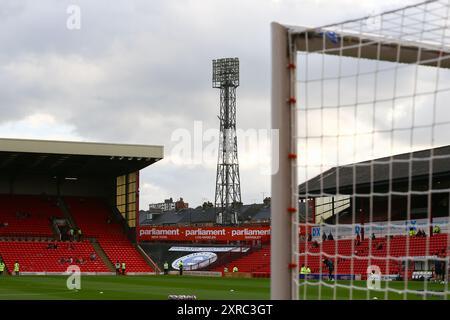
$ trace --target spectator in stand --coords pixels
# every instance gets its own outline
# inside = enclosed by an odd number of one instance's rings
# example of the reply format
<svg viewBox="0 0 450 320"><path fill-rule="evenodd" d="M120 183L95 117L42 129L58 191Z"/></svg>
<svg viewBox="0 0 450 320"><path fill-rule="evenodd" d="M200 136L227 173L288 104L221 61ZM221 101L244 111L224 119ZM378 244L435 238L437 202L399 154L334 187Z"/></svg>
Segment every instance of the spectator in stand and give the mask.
<svg viewBox="0 0 450 320"><path fill-rule="evenodd" d="M82 232L80 228L79 227L77 231L78 235L78 241L82 241Z"/></svg>
<svg viewBox="0 0 450 320"><path fill-rule="evenodd" d="M318 248L319 246L318 242L317 241L313 241L312 246L314 248Z"/></svg>
<svg viewBox="0 0 450 320"><path fill-rule="evenodd" d="M324 231L322 238L323 241L326 241L327 239L326 233Z"/></svg>
<svg viewBox="0 0 450 320"><path fill-rule="evenodd" d="M441 229L439 225L435 225L433 228L433 233L435 234L439 234L441 231Z"/></svg>
<svg viewBox="0 0 450 320"><path fill-rule="evenodd" d="M435 260L434 265L435 279L436 281L440 281L442 278L442 282L444 280L443 273L444 273L442 267L442 262L439 260Z"/></svg>
<svg viewBox="0 0 450 320"><path fill-rule="evenodd" d="M93 252L92 254L91 252L90 259L91 261L95 261L97 257L95 252Z"/></svg>
<svg viewBox="0 0 450 320"><path fill-rule="evenodd" d="M412 237L416 235L416 232L412 226L409 231L409 236Z"/></svg>
<svg viewBox="0 0 450 320"><path fill-rule="evenodd" d="M14 264L14 272L16 276L20 275L20 265L18 261L16 259L16 262Z"/></svg>
<svg viewBox="0 0 450 320"><path fill-rule="evenodd" d="M178 267L179 267L179 275L182 276L183 274L183 261L180 259Z"/></svg>
<svg viewBox="0 0 450 320"><path fill-rule="evenodd" d="M168 275L169 269L169 265L167 261L165 261L163 268L164 266L164 275Z"/></svg>
<svg viewBox="0 0 450 320"><path fill-rule="evenodd" d="M306 273L306 269L305 264L302 264L301 268L300 269L300 274L305 275Z"/></svg>
<svg viewBox="0 0 450 320"><path fill-rule="evenodd" d="M330 259L324 258L323 263L327 266L328 270L328 280L332 281L331 280L335 277L333 277L334 265L332 261Z"/></svg>
<svg viewBox="0 0 450 320"><path fill-rule="evenodd" d="M358 232L356 236L356 246L359 246L361 242L361 238L359 232Z"/></svg>
<svg viewBox="0 0 450 320"><path fill-rule="evenodd" d="M373 232L371 236L372 240L375 240L376 238L375 234Z"/></svg>
<svg viewBox="0 0 450 320"><path fill-rule="evenodd" d="M5 269L5 264L0 258L0 276L4 274L3 273Z"/></svg>
<svg viewBox="0 0 450 320"><path fill-rule="evenodd" d="M306 267L303 263L302 266L300 270L300 274L303 274L306 278L306 275L311 274L311 270L307 265Z"/></svg>
<svg viewBox="0 0 450 320"><path fill-rule="evenodd" d="M126 266L125 262L122 262L122 275L126 275Z"/></svg>
<svg viewBox="0 0 450 320"><path fill-rule="evenodd" d="M121 266L119 261L117 259L116 265L115 263L116 275L120 275L120 268Z"/></svg>
<svg viewBox="0 0 450 320"><path fill-rule="evenodd" d="M378 250L382 250L383 248L383 243L381 242L380 241L377 245L376 249Z"/></svg>
<svg viewBox="0 0 450 320"><path fill-rule="evenodd" d="M327 239L330 240L334 240L334 238L330 230L330 234L329 234Z"/></svg>
<svg viewBox="0 0 450 320"><path fill-rule="evenodd" d="M310 232L308 235L307 241L310 242L312 241L312 236Z"/></svg>

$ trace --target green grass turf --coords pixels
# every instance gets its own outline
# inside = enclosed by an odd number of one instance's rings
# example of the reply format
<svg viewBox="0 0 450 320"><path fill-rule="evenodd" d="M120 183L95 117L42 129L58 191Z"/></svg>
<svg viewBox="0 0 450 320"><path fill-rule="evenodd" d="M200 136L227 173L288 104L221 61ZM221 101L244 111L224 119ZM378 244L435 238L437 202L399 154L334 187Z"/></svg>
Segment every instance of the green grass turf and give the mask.
<svg viewBox="0 0 450 320"><path fill-rule="evenodd" d="M175 294L196 295L198 300L215 299L219 300L230 299L247 299L264 300L270 298L270 279L209 278L186 276L129 276L125 277L109 276L83 276L81 280L81 291L71 291L66 288L66 276L2 276L0 280L0 299L48 299L67 300L71 299L100 300L131 299L136 300L167 299L169 294ZM346 288L336 288L336 294L334 289L322 285L319 290L318 282L309 281L308 285L300 287L300 298L305 298L305 289L307 299L318 299L320 294L321 299L341 299L346 300L350 298L350 290ZM367 299L367 291L353 290L352 299ZM445 290L444 284L428 283L428 291L441 291ZM423 290L424 283L419 282L409 282L409 290ZM389 282L389 288L404 289L404 282ZM384 299L384 292L371 291L369 299L375 296L379 299ZM388 299L402 299L405 297L396 293L389 293ZM365 288L365 281L354 281L352 285ZM408 295L407 299L423 299L422 295L413 294ZM427 299L443 299L443 296L427 295ZM351 281L338 281L339 285L349 285ZM334 284L334 282L324 282L328 284ZM446 299L450 299L449 294Z"/></svg>

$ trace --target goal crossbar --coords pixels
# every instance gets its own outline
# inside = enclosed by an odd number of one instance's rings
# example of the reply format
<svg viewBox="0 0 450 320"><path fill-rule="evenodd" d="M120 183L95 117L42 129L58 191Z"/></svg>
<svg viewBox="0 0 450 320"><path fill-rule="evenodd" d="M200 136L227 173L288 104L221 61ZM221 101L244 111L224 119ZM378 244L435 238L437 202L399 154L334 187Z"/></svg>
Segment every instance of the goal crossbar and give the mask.
<svg viewBox="0 0 450 320"><path fill-rule="evenodd" d="M336 33L337 41L332 41L326 37L326 33L331 32L329 29L311 29L285 26L291 41L297 51L312 53L317 53L350 57L400 63L424 65L429 66L438 66L442 68L450 68L450 47L440 47L432 43L413 41L400 41L394 38L382 37L376 35L364 34L355 35L350 32L340 32Z"/></svg>

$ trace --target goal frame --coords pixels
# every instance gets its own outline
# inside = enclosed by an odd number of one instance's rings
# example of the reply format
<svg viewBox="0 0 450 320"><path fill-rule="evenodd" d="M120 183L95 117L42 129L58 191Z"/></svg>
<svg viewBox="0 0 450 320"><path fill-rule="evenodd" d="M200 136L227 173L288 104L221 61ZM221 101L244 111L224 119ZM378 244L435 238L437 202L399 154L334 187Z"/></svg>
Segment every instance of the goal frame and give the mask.
<svg viewBox="0 0 450 320"><path fill-rule="evenodd" d="M441 68L450 68L450 52L429 43L406 41L399 41L395 39L363 34L339 32L340 42L336 43L327 40L324 48L323 33L330 31L329 26L318 28L294 27L283 25L276 22L271 22L271 119L272 129L278 132L278 150L273 151L272 162L278 165L278 170L271 175L271 299L278 300L298 300L298 283L299 279L298 252L299 242L297 160L297 147L295 138L298 129L296 121L296 66L297 52L301 51L309 53L314 52L341 56L408 64L435 66Z"/></svg>

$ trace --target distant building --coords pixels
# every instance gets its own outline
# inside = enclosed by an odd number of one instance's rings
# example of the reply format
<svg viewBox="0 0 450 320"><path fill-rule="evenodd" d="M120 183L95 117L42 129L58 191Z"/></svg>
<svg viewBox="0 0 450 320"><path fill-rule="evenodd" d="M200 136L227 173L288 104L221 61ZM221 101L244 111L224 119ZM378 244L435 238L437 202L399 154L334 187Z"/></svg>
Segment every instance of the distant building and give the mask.
<svg viewBox="0 0 450 320"><path fill-rule="evenodd" d="M186 209L189 208L189 204L183 201L183 198L181 198L176 202L175 203L175 210L178 211L182 209Z"/></svg>
<svg viewBox="0 0 450 320"><path fill-rule="evenodd" d="M149 205L150 212L154 212L155 210L159 210L162 212L177 210L176 211L183 209L185 209L189 207L188 203L184 202L183 198L180 198L178 201L174 202L172 197L168 199L164 200L164 202L160 203L154 203Z"/></svg>
<svg viewBox="0 0 450 320"><path fill-rule="evenodd" d="M173 210L175 210L175 203L172 198L168 199L165 199L163 203L158 203L150 204L149 207L150 210L155 209L159 209L163 212Z"/></svg>

